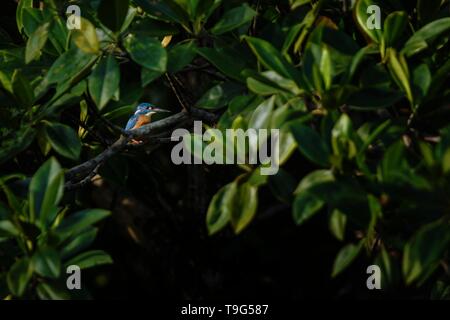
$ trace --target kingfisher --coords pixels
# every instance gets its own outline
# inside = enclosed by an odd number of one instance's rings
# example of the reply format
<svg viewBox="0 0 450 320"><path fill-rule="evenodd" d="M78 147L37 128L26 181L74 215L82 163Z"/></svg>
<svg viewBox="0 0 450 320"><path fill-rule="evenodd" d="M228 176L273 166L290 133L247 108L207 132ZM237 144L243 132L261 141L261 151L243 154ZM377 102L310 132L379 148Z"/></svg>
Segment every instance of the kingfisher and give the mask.
<svg viewBox="0 0 450 320"><path fill-rule="evenodd" d="M140 103L137 107L135 113L131 116L126 125L125 131L127 131L139 128L151 122L152 115L161 112L171 112L168 110L157 108L153 103ZM133 143L141 143L138 141L133 141Z"/></svg>

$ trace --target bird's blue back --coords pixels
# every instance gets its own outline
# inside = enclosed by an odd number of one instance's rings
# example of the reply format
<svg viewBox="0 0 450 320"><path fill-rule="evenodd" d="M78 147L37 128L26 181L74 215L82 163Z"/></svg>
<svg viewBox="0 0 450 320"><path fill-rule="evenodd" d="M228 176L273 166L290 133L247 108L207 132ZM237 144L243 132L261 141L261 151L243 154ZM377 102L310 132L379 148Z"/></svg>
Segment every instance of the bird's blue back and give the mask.
<svg viewBox="0 0 450 320"><path fill-rule="evenodd" d="M126 130L130 130L136 125L139 115L133 114L135 115L131 116L126 125L125 131Z"/></svg>
<svg viewBox="0 0 450 320"><path fill-rule="evenodd" d="M153 104L149 103L142 103L137 106L135 114L131 116L126 125L125 130L131 130L136 124L138 120L140 115L144 115L148 113L148 108L153 108L154 106Z"/></svg>

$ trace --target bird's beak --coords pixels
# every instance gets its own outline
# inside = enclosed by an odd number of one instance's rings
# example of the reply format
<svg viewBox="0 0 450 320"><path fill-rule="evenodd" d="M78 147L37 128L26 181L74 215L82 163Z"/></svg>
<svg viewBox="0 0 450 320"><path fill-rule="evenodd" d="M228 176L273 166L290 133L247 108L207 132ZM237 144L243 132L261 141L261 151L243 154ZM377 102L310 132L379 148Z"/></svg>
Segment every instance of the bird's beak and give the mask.
<svg viewBox="0 0 450 320"><path fill-rule="evenodd" d="M157 108L153 108L153 111L160 112L165 112L170 113L171 111L165 109Z"/></svg>

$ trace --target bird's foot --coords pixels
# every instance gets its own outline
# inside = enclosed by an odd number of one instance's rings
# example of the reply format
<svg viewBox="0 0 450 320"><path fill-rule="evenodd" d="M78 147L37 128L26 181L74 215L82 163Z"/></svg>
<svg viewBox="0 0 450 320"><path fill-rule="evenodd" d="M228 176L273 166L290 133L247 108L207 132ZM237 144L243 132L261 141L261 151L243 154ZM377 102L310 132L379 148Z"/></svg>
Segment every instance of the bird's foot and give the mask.
<svg viewBox="0 0 450 320"><path fill-rule="evenodd" d="M143 141L132 139L131 142L131 144L136 145L144 144L143 143Z"/></svg>

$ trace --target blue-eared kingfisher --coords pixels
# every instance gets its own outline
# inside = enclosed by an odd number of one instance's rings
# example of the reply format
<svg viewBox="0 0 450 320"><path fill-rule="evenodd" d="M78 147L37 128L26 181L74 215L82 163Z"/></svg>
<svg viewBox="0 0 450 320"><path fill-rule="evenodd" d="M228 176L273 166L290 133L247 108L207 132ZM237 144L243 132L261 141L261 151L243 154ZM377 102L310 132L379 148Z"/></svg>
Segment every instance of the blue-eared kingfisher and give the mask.
<svg viewBox="0 0 450 320"><path fill-rule="evenodd" d="M150 123L152 115L161 112L171 112L164 109L158 108L154 105L150 103L142 103L137 106L135 113L131 116L126 125L125 129L126 131L138 128L142 126Z"/></svg>
<svg viewBox="0 0 450 320"><path fill-rule="evenodd" d="M150 103L142 103L137 106L135 113L131 116L126 125L125 130L126 131L139 128L151 122L152 115L161 112L171 112L168 110L158 108L154 105ZM135 144L141 142L134 140L131 141Z"/></svg>

